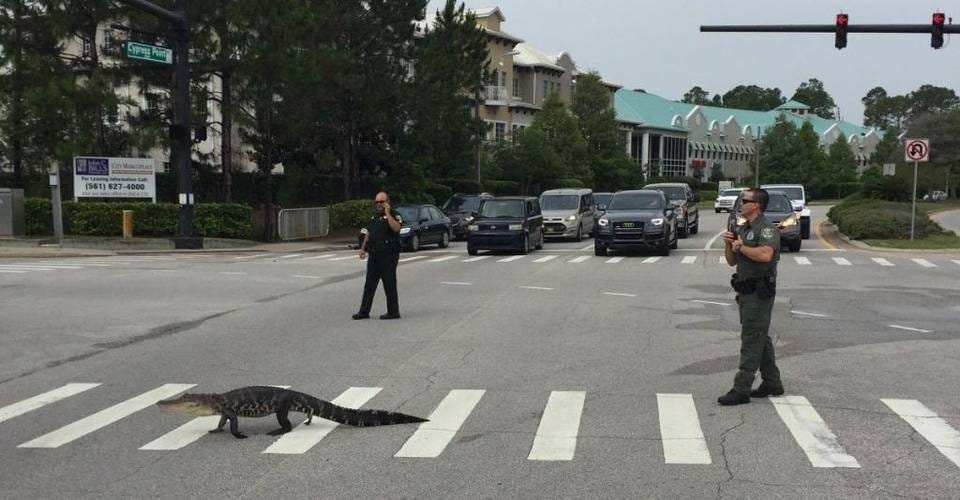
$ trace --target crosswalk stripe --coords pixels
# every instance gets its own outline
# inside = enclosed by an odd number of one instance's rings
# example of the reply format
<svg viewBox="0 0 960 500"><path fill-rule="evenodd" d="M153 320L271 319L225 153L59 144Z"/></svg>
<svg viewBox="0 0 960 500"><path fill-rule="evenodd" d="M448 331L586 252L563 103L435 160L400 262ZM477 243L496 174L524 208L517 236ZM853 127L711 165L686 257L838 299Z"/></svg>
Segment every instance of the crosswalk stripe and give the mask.
<svg viewBox="0 0 960 500"><path fill-rule="evenodd" d="M34 266L36 267L9 267L0 265L0 270L11 271L37 272L43 272L54 271L57 270L53 268Z"/></svg>
<svg viewBox="0 0 960 500"><path fill-rule="evenodd" d="M851 266L852 264L850 261L842 257L834 257L836 258L832 258L832 259L837 265L844 266Z"/></svg>
<svg viewBox="0 0 960 500"><path fill-rule="evenodd" d="M421 424L411 437L404 444L394 456L402 458L434 458L440 455L459 430L462 425L478 403L484 394L486 390L451 390L429 417L429 421Z"/></svg>
<svg viewBox="0 0 960 500"><path fill-rule="evenodd" d="M846 453L839 443L837 438L805 397L801 396L783 396L770 398L778 414L789 430L814 467L823 468L843 467L848 468L860 468L859 464L855 458Z"/></svg>
<svg viewBox="0 0 960 500"><path fill-rule="evenodd" d="M94 432L119 420L148 407L163 399L168 398L194 387L196 384L166 384L157 388L88 416L35 439L19 445L18 448L56 448Z"/></svg>
<svg viewBox="0 0 960 500"><path fill-rule="evenodd" d="M96 383L69 383L61 387L7 406L0 408L0 422L5 421L61 400L97 387L102 384Z"/></svg>
<svg viewBox="0 0 960 500"><path fill-rule="evenodd" d="M0 273L7 274L23 274L27 272L28 271L16 270L6 270L0 269Z"/></svg>
<svg viewBox="0 0 960 500"><path fill-rule="evenodd" d="M549 255L538 259L536 259L532 262L538 263L542 263L550 261L555 259L559 257L556 255Z"/></svg>
<svg viewBox="0 0 960 500"><path fill-rule="evenodd" d="M604 262L608 264L613 264L618 263L624 260L624 257L613 257L609 259Z"/></svg>
<svg viewBox="0 0 960 500"><path fill-rule="evenodd" d="M696 256L684 256L682 260L681 264L693 264L696 262L697 258Z"/></svg>
<svg viewBox="0 0 960 500"><path fill-rule="evenodd" d="M346 255L348 256L336 257L338 258L329 259L328 262L338 261L342 261L356 258L359 260L357 256L355 255Z"/></svg>
<svg viewBox="0 0 960 500"><path fill-rule="evenodd" d="M458 256L454 255L452 256L448 256L436 258L429 260L428 262L436 263L441 262L452 260L458 258Z"/></svg>
<svg viewBox="0 0 960 500"><path fill-rule="evenodd" d="M335 255L336 254L329 253L316 256L306 257L302 259L299 259L300 262L304 262L308 261L319 260L327 259Z"/></svg>
<svg viewBox="0 0 960 500"><path fill-rule="evenodd" d="M909 424L912 428L940 451L946 457L960 468L960 433L935 413L917 400L881 399L882 402Z"/></svg>
<svg viewBox="0 0 960 500"><path fill-rule="evenodd" d="M803 257L795 256L794 259L798 265L811 265L811 261L807 257Z"/></svg>
<svg viewBox="0 0 960 500"><path fill-rule="evenodd" d="M234 257L235 260L239 260L254 259L267 256L271 254L265 253L263 254L258 254L247 256L240 256Z"/></svg>
<svg viewBox="0 0 960 500"><path fill-rule="evenodd" d="M427 258L427 256L426 256L420 255L422 256L415 256L407 257L403 259L400 259L399 262L408 262Z"/></svg>
<svg viewBox="0 0 960 500"><path fill-rule="evenodd" d="M486 255L484 256L479 256L466 259L461 262L467 263L476 262L490 258L491 257Z"/></svg>
<svg viewBox="0 0 960 500"><path fill-rule="evenodd" d="M516 261L524 258L524 256L522 255L515 255L517 256L513 256L497 260L498 263L507 263Z"/></svg>
<svg viewBox="0 0 960 500"><path fill-rule="evenodd" d="M591 258L591 256L580 256L575 258L574 258L567 261L569 263L581 263Z"/></svg>
<svg viewBox="0 0 960 500"><path fill-rule="evenodd" d="M307 452L340 424L333 421L315 417L311 425L300 424L290 432L281 436L278 440L261 453L267 454L301 454ZM334 404L347 408L358 409L379 393L383 389L379 387L352 387L331 401Z"/></svg>
<svg viewBox="0 0 960 500"><path fill-rule="evenodd" d="M658 262L662 258L660 257L648 257L641 262L644 264L650 264Z"/></svg>
<svg viewBox="0 0 960 500"><path fill-rule="evenodd" d="M913 258L912 261L923 267L928 268L938 267L937 265L925 259L919 258Z"/></svg>
<svg viewBox="0 0 960 500"><path fill-rule="evenodd" d="M286 254L279 257L279 259L290 259L294 258L301 257L304 255L302 254L298 254L294 253L296 254Z"/></svg>
<svg viewBox="0 0 960 500"><path fill-rule="evenodd" d="M700 424L694 400L691 394L658 394L657 395L660 427L665 463L672 464L711 464L711 457Z"/></svg>
<svg viewBox="0 0 960 500"><path fill-rule="evenodd" d="M951 261L958 265L960 265L960 260L953 260Z"/></svg>
<svg viewBox="0 0 960 500"><path fill-rule="evenodd" d="M575 453L577 436L586 395L584 391L552 391L549 397L527 460L556 461L572 460Z"/></svg>
<svg viewBox="0 0 960 500"><path fill-rule="evenodd" d="M871 260L882 266L887 267L892 267L895 265L886 259L880 258L872 258Z"/></svg>
<svg viewBox="0 0 960 500"><path fill-rule="evenodd" d="M29 264L2 264L0 267L5 268L34 268L65 269L74 270L83 269L82 266L71 265L51 264L41 264L37 265Z"/></svg>
<svg viewBox="0 0 960 500"><path fill-rule="evenodd" d="M193 419L174 430L140 447L139 450L178 450L198 440L207 434L219 424L220 415L199 417ZM285 389L291 386L274 386Z"/></svg>

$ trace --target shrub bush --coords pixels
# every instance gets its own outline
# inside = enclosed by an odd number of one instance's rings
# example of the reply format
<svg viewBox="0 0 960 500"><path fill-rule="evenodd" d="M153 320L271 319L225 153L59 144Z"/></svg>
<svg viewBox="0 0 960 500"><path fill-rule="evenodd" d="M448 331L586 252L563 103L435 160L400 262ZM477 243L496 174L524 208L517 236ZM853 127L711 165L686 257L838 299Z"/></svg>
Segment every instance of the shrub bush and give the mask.
<svg viewBox="0 0 960 500"><path fill-rule="evenodd" d="M715 190L702 190L698 192L700 193L701 201L711 201L709 202L716 201L719 193Z"/></svg>
<svg viewBox="0 0 960 500"><path fill-rule="evenodd" d="M832 207L827 216L836 224L841 232L853 239L910 239L911 204L861 198L848 201ZM918 209L916 217L915 237L920 238L944 233L943 228L929 218L924 210Z"/></svg>
<svg viewBox="0 0 960 500"><path fill-rule="evenodd" d="M374 210L372 201L367 199L362 199L358 200L350 200L334 204L329 207L330 211L330 222L331 230L346 229L358 229L366 226L372 215Z"/></svg>
<svg viewBox="0 0 960 500"><path fill-rule="evenodd" d="M52 221L52 205L50 199L40 198L25 198L24 203L25 231L28 236L44 236L53 234Z"/></svg>

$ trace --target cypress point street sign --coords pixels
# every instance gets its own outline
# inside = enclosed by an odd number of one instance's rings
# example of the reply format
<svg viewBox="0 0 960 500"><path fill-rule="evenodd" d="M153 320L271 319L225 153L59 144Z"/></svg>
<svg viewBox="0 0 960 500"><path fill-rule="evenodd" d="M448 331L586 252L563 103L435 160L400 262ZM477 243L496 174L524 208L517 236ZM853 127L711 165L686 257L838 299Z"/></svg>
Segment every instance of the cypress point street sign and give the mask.
<svg viewBox="0 0 960 500"><path fill-rule="evenodd" d="M124 53L127 58L162 64L172 65L174 61L173 54L173 50L169 48L136 42L129 41L124 43Z"/></svg>

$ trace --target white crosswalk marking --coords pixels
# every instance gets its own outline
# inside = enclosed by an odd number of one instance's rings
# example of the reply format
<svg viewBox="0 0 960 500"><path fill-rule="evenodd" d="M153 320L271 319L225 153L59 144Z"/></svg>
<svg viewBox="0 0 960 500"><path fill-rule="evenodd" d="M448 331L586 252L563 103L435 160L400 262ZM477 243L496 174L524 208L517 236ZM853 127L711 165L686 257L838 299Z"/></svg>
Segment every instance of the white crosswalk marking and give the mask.
<svg viewBox="0 0 960 500"><path fill-rule="evenodd" d="M648 257L641 262L644 264L652 264L657 262L662 259L660 258L662 257Z"/></svg>
<svg viewBox="0 0 960 500"><path fill-rule="evenodd" d="M798 265L811 265L811 261L807 257L803 257L795 256L794 259Z"/></svg>
<svg viewBox="0 0 960 500"><path fill-rule="evenodd" d="M530 452L527 460L556 461L572 460L574 456L576 447L576 441L586 393L581 391L553 391L550 395L542 417Z"/></svg>
<svg viewBox="0 0 960 500"><path fill-rule="evenodd" d="M960 433L935 413L917 400L881 399L882 402L909 424L912 428L940 451L946 457L960 468Z"/></svg>
<svg viewBox="0 0 960 500"><path fill-rule="evenodd" d="M960 260L953 260L951 261L958 265L960 265Z"/></svg>
<svg viewBox="0 0 960 500"><path fill-rule="evenodd" d="M180 449L196 441L206 435L218 425L221 416L215 416L197 417L174 430L140 447L139 450L175 450ZM291 386L274 386L285 389Z"/></svg>
<svg viewBox="0 0 960 500"><path fill-rule="evenodd" d="M681 262L683 264L693 264L697 261L697 257L695 256L684 256Z"/></svg>
<svg viewBox="0 0 960 500"><path fill-rule="evenodd" d="M304 256L302 255L304 254L288 254L281 256L278 258L283 259L291 259Z"/></svg>
<svg viewBox="0 0 960 500"><path fill-rule="evenodd" d="M56 448L94 432L117 421L152 405L159 401L173 396L194 387L196 384L167 384L103 410L18 446L18 448Z"/></svg>
<svg viewBox="0 0 960 500"><path fill-rule="evenodd" d="M855 458L846 453L839 443L837 438L829 428L806 398L802 396L770 397L777 412L791 433L814 467L823 468L843 467L850 468L860 468L859 464Z"/></svg>
<svg viewBox="0 0 960 500"><path fill-rule="evenodd" d="M340 257L333 258L328 260L328 262L339 261L341 261L353 259L358 259L359 261L359 257L355 255L349 255Z"/></svg>
<svg viewBox="0 0 960 500"><path fill-rule="evenodd" d="M61 387L7 406L0 408L0 422L5 421L53 403L99 386L99 383L70 383Z"/></svg>
<svg viewBox="0 0 960 500"><path fill-rule="evenodd" d="M404 258L399 260L398 262L408 262L427 258L427 256L424 256L420 255L422 256L413 256Z"/></svg>
<svg viewBox="0 0 960 500"><path fill-rule="evenodd" d="M882 266L887 267L892 267L895 265L892 263L884 258L872 258L871 260Z"/></svg>
<svg viewBox="0 0 960 500"><path fill-rule="evenodd" d="M831 259L838 265L843 266L851 266L852 264L850 261L845 258L841 257L835 257Z"/></svg>
<svg viewBox="0 0 960 500"><path fill-rule="evenodd" d="M301 424L288 433L283 435L274 443L261 453L267 454L301 454L308 451L339 425L337 422L315 417L311 425ZM358 409L379 393L383 389L378 387L352 387L330 402L347 408Z"/></svg>
<svg viewBox="0 0 960 500"><path fill-rule="evenodd" d="M76 270L83 269L83 267L74 265L50 264L2 264L0 268L34 268L53 269L58 270L62 269L69 270Z"/></svg>
<svg viewBox="0 0 960 500"><path fill-rule="evenodd" d="M35 266L31 267L13 267L0 265L0 270L8 271L12 271L31 272L44 272L55 271L55 269L51 268Z"/></svg>
<svg viewBox="0 0 960 500"><path fill-rule="evenodd" d="M605 263L610 264L615 264L620 262L624 260L624 257L612 257L605 261Z"/></svg>
<svg viewBox="0 0 960 500"><path fill-rule="evenodd" d="M524 258L524 256L522 255L515 255L517 256L513 256L497 260L497 262L502 263L507 263L516 261Z"/></svg>
<svg viewBox="0 0 960 500"><path fill-rule="evenodd" d="M247 256L240 256L234 257L234 259L239 260L255 259L263 257L270 255L270 254L265 253L263 254L258 254Z"/></svg>
<svg viewBox="0 0 960 500"><path fill-rule="evenodd" d="M479 256L466 259L461 262L468 263L477 262L483 260L489 259L491 257L487 255L483 256Z"/></svg>
<svg viewBox="0 0 960 500"><path fill-rule="evenodd" d="M658 394L657 395L660 427L665 463L672 464L711 464L711 457L700 424L694 400L691 394Z"/></svg>
<svg viewBox="0 0 960 500"><path fill-rule="evenodd" d="M435 258L428 261L428 262L435 263L443 262L451 260L458 258L458 256L454 255L452 256L447 256Z"/></svg>
<svg viewBox="0 0 960 500"><path fill-rule="evenodd" d="M556 255L549 255L535 260L533 262L537 263L541 263L548 262L557 258L559 257Z"/></svg>
<svg viewBox="0 0 960 500"><path fill-rule="evenodd" d="M567 261L569 263L581 263L590 259L592 257L590 256L581 256L574 258Z"/></svg>
<svg viewBox="0 0 960 500"><path fill-rule="evenodd" d="M0 269L0 273L5 274L23 274L27 272L28 271L18 270L10 270Z"/></svg>
<svg viewBox="0 0 960 500"><path fill-rule="evenodd" d="M420 424L417 430L404 444L394 456L402 458L434 458L440 455L459 430L462 425L484 394L485 390L452 390L431 414L428 422Z"/></svg>
<svg viewBox="0 0 960 500"><path fill-rule="evenodd" d="M913 258L912 261L921 266L927 268L931 268L938 267L937 265L925 259L919 258Z"/></svg>
<svg viewBox="0 0 960 500"><path fill-rule="evenodd" d="M307 257L299 260L301 262L302 262L327 259L333 256L335 254L330 253L324 254L316 256Z"/></svg>

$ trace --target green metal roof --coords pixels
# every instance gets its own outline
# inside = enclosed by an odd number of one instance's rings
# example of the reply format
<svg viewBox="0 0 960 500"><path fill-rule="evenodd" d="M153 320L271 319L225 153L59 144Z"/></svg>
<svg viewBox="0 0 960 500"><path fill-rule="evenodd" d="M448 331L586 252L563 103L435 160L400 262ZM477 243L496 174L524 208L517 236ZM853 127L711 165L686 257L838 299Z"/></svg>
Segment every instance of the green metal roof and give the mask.
<svg viewBox="0 0 960 500"><path fill-rule="evenodd" d="M810 106L800 102L793 100L787 102L774 109L781 110L811 110Z"/></svg>

